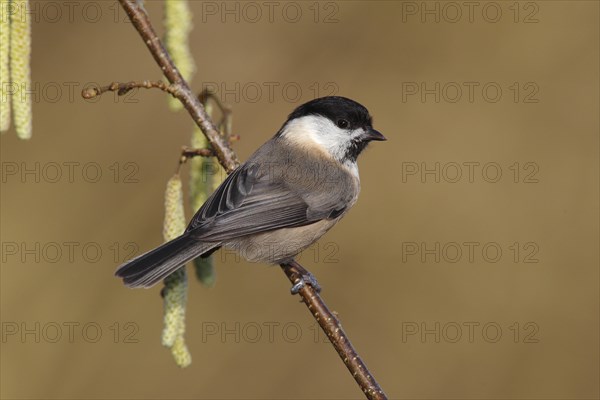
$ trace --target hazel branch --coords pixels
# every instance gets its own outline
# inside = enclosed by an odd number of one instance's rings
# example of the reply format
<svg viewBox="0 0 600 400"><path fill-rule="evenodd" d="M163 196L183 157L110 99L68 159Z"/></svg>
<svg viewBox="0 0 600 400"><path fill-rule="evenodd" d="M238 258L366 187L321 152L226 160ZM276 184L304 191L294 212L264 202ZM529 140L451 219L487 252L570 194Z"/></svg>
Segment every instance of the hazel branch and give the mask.
<svg viewBox="0 0 600 400"><path fill-rule="evenodd" d="M84 99L92 99L110 91L115 92L120 96L122 96L134 89L140 88L151 89L155 88L161 90L174 96L175 88L161 81L150 81L147 80L143 81L132 81L125 83L114 82L106 86L96 87L95 86L83 89L81 94Z"/></svg>
<svg viewBox="0 0 600 400"><path fill-rule="evenodd" d="M154 30L145 11L139 6L135 0L119 0L136 29L146 44L155 60L173 87L173 96L180 100L207 138L216 157L228 173L234 170L239 164L236 155L231 149L226 139L221 135L208 116L199 99L192 92L171 59ZM304 285L299 291L300 296L333 345L342 360L368 399L387 399L385 394L356 352L342 328L338 319L328 308L314 288L309 285ZM294 261L281 266L290 281L294 284L298 283L307 272L299 263Z"/></svg>
<svg viewBox="0 0 600 400"><path fill-rule="evenodd" d="M182 155L182 160L183 162L187 161L187 159L197 156L206 157L214 157L215 153L210 149L204 148L195 148L183 147L182 150L181 157Z"/></svg>
<svg viewBox="0 0 600 400"><path fill-rule="evenodd" d="M350 341L343 329L339 320L335 314L331 312L320 296L318 291L309 284L305 284L298 292L305 304L328 338L340 357L367 398L373 400L380 400L387 399L385 394L356 351ZM309 272L297 262L294 261L280 266L292 284L295 285L303 279Z"/></svg>
<svg viewBox="0 0 600 400"><path fill-rule="evenodd" d="M195 122L206 136L220 163L228 173L233 171L239 164L237 157L228 144L221 135L210 119L200 101L183 78L156 33L145 10L135 0L118 0L127 14L133 25L138 32L165 76L173 87L173 96L180 100Z"/></svg>

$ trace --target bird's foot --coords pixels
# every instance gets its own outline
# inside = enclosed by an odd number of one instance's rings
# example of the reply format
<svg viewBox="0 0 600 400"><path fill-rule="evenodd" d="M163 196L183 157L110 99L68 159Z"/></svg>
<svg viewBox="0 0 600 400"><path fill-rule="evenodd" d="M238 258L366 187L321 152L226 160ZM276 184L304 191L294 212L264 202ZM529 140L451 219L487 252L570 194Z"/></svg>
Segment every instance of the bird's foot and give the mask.
<svg viewBox="0 0 600 400"><path fill-rule="evenodd" d="M308 284L318 293L322 290L316 279L312 274L301 265L292 259L288 262L280 264L281 268L285 271L289 278L293 283L291 290L292 295L298 294L300 290Z"/></svg>
<svg viewBox="0 0 600 400"><path fill-rule="evenodd" d="M307 284L313 287L314 290L320 294L321 288L316 279L310 272L306 271L306 273L301 276L299 280L292 286L291 291L292 295L298 294L301 289Z"/></svg>

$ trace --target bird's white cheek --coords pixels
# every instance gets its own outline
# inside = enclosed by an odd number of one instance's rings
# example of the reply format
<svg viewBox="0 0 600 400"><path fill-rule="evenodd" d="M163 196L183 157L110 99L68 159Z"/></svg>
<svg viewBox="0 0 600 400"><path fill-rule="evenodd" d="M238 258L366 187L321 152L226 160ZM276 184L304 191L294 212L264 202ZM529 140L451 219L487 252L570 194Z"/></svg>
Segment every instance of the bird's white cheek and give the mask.
<svg viewBox="0 0 600 400"><path fill-rule="evenodd" d="M305 116L290 122L284 131L285 137L292 142L306 149L320 149L333 158L339 161L344 160L348 149L352 141L359 138L364 133L362 128L351 131L339 128L332 121L320 116Z"/></svg>
<svg viewBox="0 0 600 400"><path fill-rule="evenodd" d="M342 158L345 153L347 146L347 138L343 137L343 133L337 132L331 132L323 134L320 133L316 139L325 150L329 152L332 156L338 160Z"/></svg>

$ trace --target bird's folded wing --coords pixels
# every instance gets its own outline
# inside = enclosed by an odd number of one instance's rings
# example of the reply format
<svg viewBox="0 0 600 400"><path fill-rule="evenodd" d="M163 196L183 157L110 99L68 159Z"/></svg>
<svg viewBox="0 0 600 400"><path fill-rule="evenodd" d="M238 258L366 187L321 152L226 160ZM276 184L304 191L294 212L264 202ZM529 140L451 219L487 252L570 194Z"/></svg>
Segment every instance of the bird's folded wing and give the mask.
<svg viewBox="0 0 600 400"><path fill-rule="evenodd" d="M340 205L333 201L329 204L319 206L319 210L312 210L304 198L304 194L290 188L283 179L277 179L272 175L262 173L251 165L243 165L231 174L198 211L186 230L199 240L208 241L224 241L247 235L283 228L302 226L316 222L333 214Z"/></svg>

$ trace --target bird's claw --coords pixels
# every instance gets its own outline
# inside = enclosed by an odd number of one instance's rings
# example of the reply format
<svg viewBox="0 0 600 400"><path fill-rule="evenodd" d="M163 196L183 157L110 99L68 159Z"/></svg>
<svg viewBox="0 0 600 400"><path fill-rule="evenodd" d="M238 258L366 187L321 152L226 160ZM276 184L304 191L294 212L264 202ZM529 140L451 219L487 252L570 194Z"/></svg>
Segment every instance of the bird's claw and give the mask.
<svg viewBox="0 0 600 400"><path fill-rule="evenodd" d="M292 286L291 291L292 295L298 294L301 289L307 284L313 287L318 294L322 290L316 279L312 274L308 273L301 276L299 280Z"/></svg>

